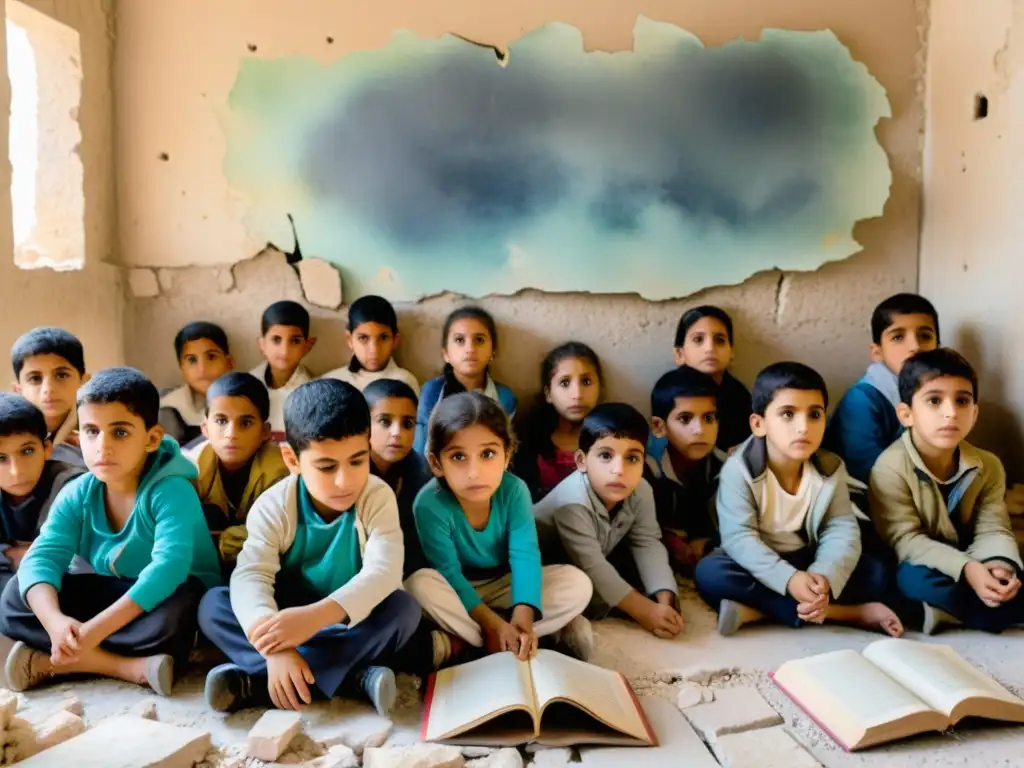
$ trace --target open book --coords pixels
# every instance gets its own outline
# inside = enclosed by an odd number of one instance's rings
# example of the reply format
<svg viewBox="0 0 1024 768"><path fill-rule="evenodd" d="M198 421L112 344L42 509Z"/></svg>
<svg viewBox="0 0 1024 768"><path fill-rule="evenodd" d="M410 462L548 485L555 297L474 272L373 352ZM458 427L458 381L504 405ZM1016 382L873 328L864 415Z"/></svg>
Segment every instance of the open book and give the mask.
<svg viewBox="0 0 1024 768"><path fill-rule="evenodd" d="M486 746L513 746L534 741L547 746L567 746L579 744L598 744L655 746L657 739L627 681L621 674L597 667L552 651L540 650L530 661L520 661L510 652L496 653L475 661L441 670L431 676L426 694L421 737L425 741Z"/></svg>
<svg viewBox="0 0 1024 768"><path fill-rule="evenodd" d="M943 731L968 716L1013 722L1024 722L1024 702L962 658L950 646L922 643L904 639L886 639L870 643L861 654L847 649L784 663L772 676L778 686L844 749L851 751L929 731Z"/></svg>

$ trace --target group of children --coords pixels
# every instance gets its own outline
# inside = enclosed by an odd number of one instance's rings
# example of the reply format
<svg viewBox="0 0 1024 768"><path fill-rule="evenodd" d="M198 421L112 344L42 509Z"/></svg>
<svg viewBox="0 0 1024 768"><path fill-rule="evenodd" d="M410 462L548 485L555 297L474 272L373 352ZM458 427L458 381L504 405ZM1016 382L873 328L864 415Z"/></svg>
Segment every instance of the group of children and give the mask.
<svg viewBox="0 0 1024 768"><path fill-rule="evenodd" d="M263 314L259 347L265 362L250 373L235 372L225 332L210 322L189 323L173 342L185 384L161 396L145 375L131 368L108 368L89 378L79 341L62 329L38 328L21 337L12 350L16 394L0 394L0 632L17 641L6 662L7 682L17 691L72 674L98 674L136 682L166 696L197 642L215 645L229 660L208 673L205 699L218 712L256 705L296 709L318 697L361 694L386 714L396 700L394 669L423 672L481 653L510 651L525 659L541 644L587 659L593 647L589 619L625 615L659 638L683 632L676 576L693 577L699 594L718 614L721 635L764 618L795 627L834 620L900 636L905 622L920 621L929 633L948 623L997 632L1024 622L1019 575L1023 564L1005 507L1005 473L997 457L965 442L977 416L977 377L967 360L940 344L933 305L915 294L898 294L879 305L872 318L871 366L825 421L829 395L819 373L794 361L767 366L749 391L727 371L733 357L733 323L723 310L705 305L683 313L674 344L677 367L658 379L651 394L651 424L629 404L601 402L601 362L589 346L573 341L553 349L541 364L540 393L520 412L515 394L489 374L499 341L495 321L480 307L460 307L443 324L443 374L422 385L393 359L400 339L395 311L383 297L364 296L348 308L349 364L315 379L301 363L314 344L308 313L296 302L275 302Z"/></svg>

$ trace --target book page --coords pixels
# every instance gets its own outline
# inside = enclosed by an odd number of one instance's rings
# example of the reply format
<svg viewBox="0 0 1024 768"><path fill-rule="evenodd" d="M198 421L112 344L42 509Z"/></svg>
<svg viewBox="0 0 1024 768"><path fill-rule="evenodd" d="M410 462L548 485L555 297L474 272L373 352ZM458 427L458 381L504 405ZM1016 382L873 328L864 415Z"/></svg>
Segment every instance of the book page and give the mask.
<svg viewBox="0 0 1024 768"><path fill-rule="evenodd" d="M842 650L784 663L774 675L775 682L843 746L849 749L859 746L869 733L891 723L930 714L924 729L944 727L945 719L934 714L928 705L854 650Z"/></svg>
<svg viewBox="0 0 1024 768"><path fill-rule="evenodd" d="M531 662L533 681L539 708L542 713L549 704L561 700L578 705L604 724L646 743L649 739L644 719L639 711L628 685L620 674L547 650L540 650ZM543 715L541 728L544 732Z"/></svg>
<svg viewBox="0 0 1024 768"><path fill-rule="evenodd" d="M536 707L530 679L529 663L519 661L511 651L489 655L475 661L441 670L436 673L425 736L426 740L442 740L459 734L514 708L525 709L532 719Z"/></svg>
<svg viewBox="0 0 1024 768"><path fill-rule="evenodd" d="M956 653L950 646L918 642L904 639L891 639L873 642L863 652L864 656L935 709L952 719L959 704L970 699L987 699L999 702L999 707L985 706L983 711L960 712L958 716L974 715L1000 719L1021 720L1024 716L1024 703L993 679L976 668Z"/></svg>

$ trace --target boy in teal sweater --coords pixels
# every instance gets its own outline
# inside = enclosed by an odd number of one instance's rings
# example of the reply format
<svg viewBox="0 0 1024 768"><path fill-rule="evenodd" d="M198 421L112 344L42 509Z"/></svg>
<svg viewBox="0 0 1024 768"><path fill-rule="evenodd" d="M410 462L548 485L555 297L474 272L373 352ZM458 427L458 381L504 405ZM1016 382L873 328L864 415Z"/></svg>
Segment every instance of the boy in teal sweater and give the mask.
<svg viewBox="0 0 1024 768"><path fill-rule="evenodd" d="M158 425L159 395L154 385L134 368L111 368L99 373L77 392L77 404L82 452L89 472L68 485L55 500L42 530L0 598L0 633L17 641L5 662L8 685L15 691L25 691L47 681L69 675L94 674L149 686L160 695L170 695L175 665L184 665L194 639L196 606L203 590L219 582L220 568L192 482L196 472ZM66 574L76 554L87 562L95 573Z"/></svg>
<svg viewBox="0 0 1024 768"><path fill-rule="evenodd" d="M284 409L287 443L281 450L292 476L269 488L253 505L246 520L248 532L229 587L211 590L201 602L198 621L203 632L232 662L212 669L206 679L206 701L216 711L230 711L255 705L297 710L314 699L362 691L385 717L396 702L396 683L390 662L418 628L422 611L413 598L401 590L404 548L396 497L386 482L370 474L370 411L359 391L353 385L330 378L305 383L288 396Z"/></svg>

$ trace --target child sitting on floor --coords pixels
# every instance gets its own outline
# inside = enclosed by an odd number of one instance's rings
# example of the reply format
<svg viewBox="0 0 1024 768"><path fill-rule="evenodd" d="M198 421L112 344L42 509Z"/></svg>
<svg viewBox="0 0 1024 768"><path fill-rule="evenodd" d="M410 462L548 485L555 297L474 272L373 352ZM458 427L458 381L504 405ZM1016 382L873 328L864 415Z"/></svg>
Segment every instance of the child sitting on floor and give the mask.
<svg viewBox="0 0 1024 768"><path fill-rule="evenodd" d="M160 405L160 423L166 433L184 446L198 439L201 435L201 426L205 420L207 391L214 382L233 368L234 363L230 355L226 333L217 325L204 321L195 321L184 326L175 337L174 346L178 362L185 384L162 394Z"/></svg>
<svg viewBox="0 0 1024 768"><path fill-rule="evenodd" d="M54 503L40 533L0 598L0 633L17 641L8 656L5 668L8 686L21 692L53 679L90 673L148 686L161 695L170 695L175 672L181 673L194 642L196 607L203 589L220 582L220 567L192 482L196 469L180 454L177 442L163 435L158 422L159 394L154 385L134 368L111 368L100 372L76 393L82 450L89 472L69 484ZM66 574L75 554L87 561L94 573Z"/></svg>
<svg viewBox="0 0 1024 768"><path fill-rule="evenodd" d="M732 454L723 467L716 504L722 547L698 562L695 577L698 594L719 613L718 629L721 635L732 635L742 624L766 617L793 627L828 621L850 623L899 636L903 626L894 612L882 603L890 580L885 565L868 553L862 555L858 523L851 508L843 463L836 455L819 450L824 433L828 390L817 372L800 363L784 362L769 366L758 375L754 388L752 426L753 435Z"/></svg>
<svg viewBox="0 0 1024 768"><path fill-rule="evenodd" d="M719 387L717 406L719 418L719 428L717 446L724 451L729 451L750 436L751 395L745 386L727 370L734 357L734 340L732 320L728 314L718 307L705 305L687 310L680 318L677 328L674 345L674 355L677 366L688 366L711 376Z"/></svg>
<svg viewBox="0 0 1024 768"><path fill-rule="evenodd" d="M517 417L516 433L521 436L522 441L513 460L513 472L527 483L534 501L538 501L576 470L576 454L582 421L598 403L602 378L600 360L591 348L579 342L568 342L550 351L540 366L542 393L534 407Z"/></svg>
<svg viewBox="0 0 1024 768"><path fill-rule="evenodd" d="M1022 561L1005 506L1005 472L998 458L965 442L977 419L977 377L971 365L959 354L946 348L916 353L903 364L899 377L900 400L897 411L906 432L877 459L870 477L870 508L882 538L894 549L899 562L896 579L901 595L924 606L924 633L932 634L945 623L993 632L1024 625L1024 597L1020 594Z"/></svg>
<svg viewBox="0 0 1024 768"><path fill-rule="evenodd" d="M20 395L0 392L0 590L11 579L46 519L53 501L66 482L83 473L83 469L49 458L52 448L43 414L38 408Z"/></svg>
<svg viewBox="0 0 1024 768"><path fill-rule="evenodd" d="M496 326L492 316L480 307L469 306L454 310L446 319L442 332L442 350L445 363L443 375L426 382L421 393L417 417L417 427L414 449L425 454L428 420L440 401L453 394L468 391L478 391L498 402L510 418L515 416L517 398L510 388L493 380L488 369L499 346Z"/></svg>
<svg viewBox="0 0 1024 768"><path fill-rule="evenodd" d="M15 379L13 391L21 394L44 413L49 439L53 446L52 458L84 468L85 464L80 447L75 401L76 393L80 386L90 379L85 367L83 346L77 338L64 329L53 327L38 327L21 336L12 347L11 356Z"/></svg>
<svg viewBox="0 0 1024 768"><path fill-rule="evenodd" d="M715 447L718 432L717 399L719 388L711 377L693 368L683 366L665 374L657 381L651 395L652 431L655 436L668 440L662 455L648 455L645 476L653 489L659 524L675 571L690 575L698 560L717 546L719 541L714 504L719 474L727 455Z"/></svg>
<svg viewBox="0 0 1024 768"><path fill-rule="evenodd" d="M362 391L369 384L380 379L390 379L404 382L419 396L419 384L416 377L395 363L393 355L400 342L397 318L394 308L387 300L379 296L369 295L358 299L349 307L346 341L352 355L348 364L324 374L322 378L335 378L352 384Z"/></svg>
<svg viewBox="0 0 1024 768"><path fill-rule="evenodd" d="M235 372L224 375L207 389L207 414L201 428L206 441L197 446L190 456L199 468L195 484L210 531L214 534L222 561L228 567L233 565L246 537L245 521L250 509L262 493L289 474L278 445L270 440L269 399L266 387L250 373Z"/></svg>
<svg viewBox="0 0 1024 768"><path fill-rule="evenodd" d="M590 600L593 587L584 573L569 565L542 566L528 488L523 481L506 471L514 446L507 415L494 400L478 392L456 394L441 401L431 417L426 457L435 478L422 489L414 504L415 523L427 558L434 568L418 570L406 582L406 587L444 632L433 633L435 668L457 653L462 642L491 653L511 650L520 659L528 659L537 647L539 636L556 634L555 640L580 658L589 658L593 638L588 622L580 615Z"/></svg>
<svg viewBox="0 0 1024 768"><path fill-rule="evenodd" d="M676 584L660 534L652 490L643 478L644 446L648 436L648 424L637 410L620 402L598 405L584 420L576 453L577 471L564 480L533 509L546 556L556 561L569 562L581 568L593 583L594 597L586 611L590 618L604 618L613 608L622 611L658 637L671 638L683 630L683 620L678 610Z"/></svg>
<svg viewBox="0 0 1024 768"><path fill-rule="evenodd" d="M362 396L354 386L330 378L304 383L289 396L284 409L288 440L281 450L293 476L273 486L256 501L247 518L248 533L228 588L211 589L199 607L199 623L203 633L232 661L209 671L204 694L211 709L228 712L254 705L297 710L317 697L330 699L337 695L366 695L381 715L386 717L396 702L396 679L388 663L419 627L422 609L402 589L403 542L395 496L385 482L370 474L370 412Z"/></svg>
<svg viewBox="0 0 1024 768"><path fill-rule="evenodd" d="M312 377L309 372L302 364L302 360L312 349L316 341L316 337L310 337L310 320L308 312L295 301L280 301L270 305L264 312L261 321L261 335L258 341L260 351L265 362L250 372L265 384L269 392L272 438L279 443L284 437L284 403L289 394Z"/></svg>
<svg viewBox="0 0 1024 768"><path fill-rule="evenodd" d="M405 382L389 379L378 379L365 387L363 394L371 411L371 472L385 481L396 494L400 521L404 538L405 558L403 572L404 577L427 565L416 530L413 512L414 501L422 487L433 478L424 456L412 450L418 402L415 392Z"/></svg>
<svg viewBox="0 0 1024 768"><path fill-rule="evenodd" d="M877 459L904 431L897 414L900 399L898 377L904 361L918 351L935 349L939 343L939 323L935 308L928 300L916 294L902 293L890 297L876 307L871 318L872 343L870 351L872 361L862 379L847 391L836 407L829 422L825 440L826 447L842 458L850 476L860 483L867 484L872 467Z"/></svg>

